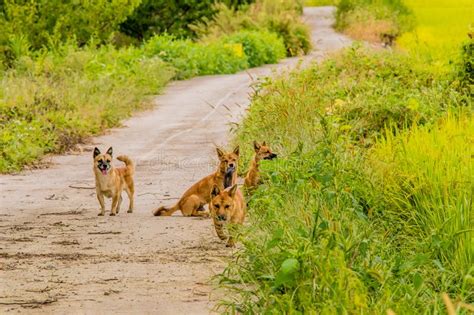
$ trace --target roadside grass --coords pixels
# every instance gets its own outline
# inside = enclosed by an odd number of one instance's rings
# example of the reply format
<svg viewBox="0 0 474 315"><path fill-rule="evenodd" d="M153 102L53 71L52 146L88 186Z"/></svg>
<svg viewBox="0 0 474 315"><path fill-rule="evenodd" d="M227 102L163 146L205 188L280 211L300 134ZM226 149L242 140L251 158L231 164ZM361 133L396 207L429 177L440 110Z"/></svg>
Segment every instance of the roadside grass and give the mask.
<svg viewBox="0 0 474 315"><path fill-rule="evenodd" d="M276 63L281 59L285 57L285 49L282 39L275 34L265 31L240 31L223 37L209 43L194 42L188 39L178 39L173 36L167 35L160 35L152 37L144 46L144 51L147 56L158 56L165 61L172 65L176 71L175 79L185 79L199 75L220 74L230 74L251 67L259 66L265 64ZM237 52L233 44L242 45L242 52Z"/></svg>
<svg viewBox="0 0 474 315"><path fill-rule="evenodd" d="M267 141L279 157L278 161L265 161L262 166L264 182L249 199L249 224L241 230L242 247L219 278L221 286L231 291L220 305L228 312L255 313L356 313L381 314L390 309L400 314L445 312L440 293L447 292L453 299L470 303L474 301L473 236L474 220L473 213L472 108L461 91L452 88L451 78L427 71L428 67L414 63L410 57L389 52L370 52L355 46L319 64L264 82L254 98L247 117L239 128L236 139L243 152L242 165L248 165L252 140ZM467 314L466 310L459 309L459 314Z"/></svg>
<svg viewBox="0 0 474 315"><path fill-rule="evenodd" d="M393 41L402 34L410 30L414 27L414 19L410 10L402 0L341 0L337 2L336 21L335 27L355 39L372 42L383 43L389 45L393 44Z"/></svg>
<svg viewBox="0 0 474 315"><path fill-rule="evenodd" d="M196 24L192 26L193 30L197 33L201 41L205 42L214 41L223 36L232 34L243 30L260 31L266 31L275 33L282 39L286 49L287 56L296 56L308 53L312 48L309 29L303 22L300 16L302 9L302 1L283 0L279 1L269 0L258 0L248 5L241 6L239 10L235 10L223 4L216 4L217 13L212 19Z"/></svg>
<svg viewBox="0 0 474 315"><path fill-rule="evenodd" d="M466 0L451 1L445 0L435 0L431 1L423 0L406 0L405 3L414 14L416 21L416 26L413 30L402 35L397 41L400 47L409 51L411 55L416 55L434 62L440 63L444 66L457 58L459 46L467 39L467 33L474 30L474 6L472 1Z"/></svg>
<svg viewBox="0 0 474 315"><path fill-rule="evenodd" d="M337 4L338 0L305 0L304 4L306 5L304 6L332 6Z"/></svg>
<svg viewBox="0 0 474 315"><path fill-rule="evenodd" d="M89 136L101 133L107 128L118 125L122 119L131 115L133 111L143 109L151 106L145 96L157 94L173 75L173 69L157 57L143 58L141 49L131 48L118 50L110 46L77 48L73 45L65 45L55 51L46 51L34 56L24 56L17 60L14 68L3 73L0 91L0 141L1 153L0 172L18 171L26 164L32 163L45 154L51 152L63 152Z"/></svg>

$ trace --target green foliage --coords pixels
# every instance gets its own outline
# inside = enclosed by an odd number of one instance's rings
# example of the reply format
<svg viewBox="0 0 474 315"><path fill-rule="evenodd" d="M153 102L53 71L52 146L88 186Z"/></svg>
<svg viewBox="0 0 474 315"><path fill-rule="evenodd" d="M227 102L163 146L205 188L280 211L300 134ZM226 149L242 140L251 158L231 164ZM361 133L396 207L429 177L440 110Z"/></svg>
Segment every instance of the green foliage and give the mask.
<svg viewBox="0 0 474 315"><path fill-rule="evenodd" d="M242 44L244 52L247 58L248 63L250 67L254 67L265 64L277 63L280 59L284 58L286 54L284 45L281 39L276 34L264 31L241 31L225 37L223 40L224 43Z"/></svg>
<svg viewBox="0 0 474 315"><path fill-rule="evenodd" d="M412 13L402 0L341 0L337 2L336 24L336 28L344 31L354 38L376 42L383 42L386 44L392 44L394 39L403 33L412 29L414 25L414 19Z"/></svg>
<svg viewBox="0 0 474 315"><path fill-rule="evenodd" d="M207 43L194 42L188 39L178 39L170 35L153 36L144 46L145 53L150 56L157 55L165 61L169 62L176 70L176 79L185 79L197 75L220 74L225 74L234 73L240 70L268 63L274 63L285 56L284 47L281 40L274 34L267 32L243 31L219 39L219 40ZM230 44L243 44L244 55L239 55L238 51Z"/></svg>
<svg viewBox="0 0 474 315"><path fill-rule="evenodd" d="M305 6L330 6L337 5L338 1L339 0L306 0L304 3Z"/></svg>
<svg viewBox="0 0 474 315"><path fill-rule="evenodd" d="M469 35L469 39L462 45L461 59L459 67L459 72L458 76L461 82L461 87L466 89L466 93L471 95L474 94L474 31Z"/></svg>
<svg viewBox="0 0 474 315"><path fill-rule="evenodd" d="M301 20L300 15L302 6L301 3L293 1L286 1L259 0L246 7L242 7L238 10L232 9L222 4L216 5L217 13L212 19L208 19L201 23L196 23L192 27L202 40L207 41L213 40L222 36L243 30L254 30L258 31L264 29L277 34L283 39L287 52L287 56L294 56L307 53L311 48L310 35L308 27Z"/></svg>
<svg viewBox="0 0 474 315"><path fill-rule="evenodd" d="M249 222L241 239L243 247L221 276L221 285L231 290L222 303L226 310L244 313L300 313L381 314L391 309L400 314L425 313L441 313L444 307L439 293L446 292L455 299L473 303L473 246L472 237L474 221L472 216L473 188L472 149L470 135L473 131L472 107L464 105L465 95L453 89L448 77L429 72L429 67L414 64L409 57L386 52L369 52L353 46L342 54L305 70L291 72L280 78L264 82L254 98L248 114L236 136L242 150L242 164L246 164L252 155L252 140L266 140L279 156L278 160L261 162L264 182L249 199Z"/></svg>
<svg viewBox="0 0 474 315"><path fill-rule="evenodd" d="M144 58L142 50L135 48L117 50L109 46L104 46L100 48L86 47L79 49L71 45L60 46L56 51L46 51L34 57L22 57L16 63L14 68L7 71L3 76L0 91L0 139L1 157L0 172L17 171L25 164L33 162L46 153L64 151L90 135L102 133L106 128L118 125L123 118L131 115L132 111L148 106L144 97L158 92L174 73L159 57Z"/></svg>
<svg viewBox="0 0 474 315"><path fill-rule="evenodd" d="M206 18L211 18L215 12L214 5L215 0L178 0L174 1L162 0L142 0L139 6L127 20L120 25L120 30L130 36L141 39L146 39L156 34L168 33L180 37L193 37L194 33L189 27L190 24L199 22Z"/></svg>
<svg viewBox="0 0 474 315"><path fill-rule="evenodd" d="M381 139L370 153L369 159L376 176L375 194L384 199L377 210L393 226L403 231L407 235L417 239L417 249L435 262L439 262L444 268L445 277L454 277L451 281L463 284L460 293L470 300L474 300L474 282L470 284L466 276L474 273L473 263L474 259L474 199L474 164L472 160L474 153L474 146L468 145L469 137L474 135L474 120L470 113L460 113L459 117L448 115L433 126L415 127L408 131L388 130L386 135ZM468 292L469 287L473 290Z"/></svg>
<svg viewBox="0 0 474 315"><path fill-rule="evenodd" d="M216 74L234 73L248 67L247 61L245 56L238 56L231 47L227 47L219 43L202 44L193 42L187 39L177 39L173 36L169 35L162 35L151 38L145 45L144 48L146 55L156 55L172 65L176 70L176 79L186 79L197 75Z"/></svg>
<svg viewBox="0 0 474 315"><path fill-rule="evenodd" d="M33 1L5 0L0 7L0 42L1 52L9 61L13 57L18 57L18 42L22 41L26 43L21 45L33 49L37 49L47 46L54 46L73 37L81 45L87 43L92 37L101 42L106 41L117 28L138 5L141 0L116 0L110 1L106 0L92 1L63 1L41 0ZM25 49L20 53L25 54Z"/></svg>

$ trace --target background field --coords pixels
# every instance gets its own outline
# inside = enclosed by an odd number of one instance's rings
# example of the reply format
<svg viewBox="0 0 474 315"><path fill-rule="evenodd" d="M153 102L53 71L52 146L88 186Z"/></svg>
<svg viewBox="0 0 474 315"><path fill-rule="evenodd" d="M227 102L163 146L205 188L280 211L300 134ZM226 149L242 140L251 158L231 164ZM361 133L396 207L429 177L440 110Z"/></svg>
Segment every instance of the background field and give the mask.
<svg viewBox="0 0 474 315"><path fill-rule="evenodd" d="M403 34L397 41L400 47L409 50L411 54L425 54L439 62L444 62L452 60L457 57L460 44L468 39L467 34L469 31L474 32L474 2L467 0L448 1L444 0L405 0L406 5L412 10L416 20L416 26L413 31Z"/></svg>

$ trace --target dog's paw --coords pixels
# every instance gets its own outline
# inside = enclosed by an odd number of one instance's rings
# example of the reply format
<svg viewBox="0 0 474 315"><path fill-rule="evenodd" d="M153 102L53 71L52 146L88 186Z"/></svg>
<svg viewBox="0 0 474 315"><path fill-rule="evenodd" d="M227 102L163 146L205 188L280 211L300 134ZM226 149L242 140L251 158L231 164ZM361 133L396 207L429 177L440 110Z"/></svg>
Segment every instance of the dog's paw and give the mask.
<svg viewBox="0 0 474 315"><path fill-rule="evenodd" d="M129 213L133 213L133 209L130 209L126 212Z"/></svg>
<svg viewBox="0 0 474 315"><path fill-rule="evenodd" d="M101 212L97 215L100 216L104 216L104 214L105 213Z"/></svg>
<svg viewBox="0 0 474 315"><path fill-rule="evenodd" d="M114 213L110 213L110 216L116 216L116 214Z"/></svg>

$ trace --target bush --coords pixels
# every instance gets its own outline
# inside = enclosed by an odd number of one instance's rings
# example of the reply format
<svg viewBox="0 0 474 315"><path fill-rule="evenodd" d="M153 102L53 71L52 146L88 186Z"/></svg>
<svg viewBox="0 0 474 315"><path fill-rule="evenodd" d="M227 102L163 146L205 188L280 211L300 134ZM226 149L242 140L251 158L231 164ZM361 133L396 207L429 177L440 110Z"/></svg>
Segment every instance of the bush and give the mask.
<svg viewBox="0 0 474 315"><path fill-rule="evenodd" d="M462 46L461 59L458 72L458 76L461 82L461 87L466 90L466 94L471 95L474 93L474 32L469 34L469 39Z"/></svg>
<svg viewBox="0 0 474 315"><path fill-rule="evenodd" d="M400 0L340 0L337 5L336 22L336 28L343 31L353 38L373 42L381 42L388 45L392 45L395 39L403 33L412 29L414 25L414 19L412 13L404 3Z"/></svg>
<svg viewBox="0 0 474 315"><path fill-rule="evenodd" d="M172 76L172 70L158 57L144 58L141 51L136 48L117 50L109 46L98 48L86 47L79 49L71 45L62 46L56 51L44 52L35 57L22 57L15 63L15 68L7 71L2 78L0 108L0 137L1 157L0 172L17 171L24 165L32 162L49 152L61 152L70 148L90 135L102 133L106 128L118 125L122 119L131 115L132 111L149 106L144 96L157 93Z"/></svg>
<svg viewBox="0 0 474 315"><path fill-rule="evenodd" d="M139 4L140 0L89 1L85 2L71 1L46 0L30 1L7 0L0 5L0 42L4 54L3 59L7 61L19 56L14 56L15 52L11 46L12 42L24 41L29 48L36 50L46 46L53 46L74 38L80 46L85 44L93 37L100 42L105 42L118 27Z"/></svg>
<svg viewBox="0 0 474 315"><path fill-rule="evenodd" d="M135 38L143 39L147 39L157 34L168 33L180 37L193 37L194 33L189 27L190 24L199 22L206 18L212 17L215 13L214 4L214 0L197 1L181 0L174 1L160 0L142 0L139 6L127 20L120 25L120 30L126 34Z"/></svg>
<svg viewBox="0 0 474 315"><path fill-rule="evenodd" d="M186 79L197 75L234 73L248 67L246 56L238 56L232 47L228 47L218 42L206 44L196 43L186 39L177 39L173 36L169 35L162 35L151 38L144 46L145 53L149 56L157 55L165 61L170 63L176 70L175 78L180 79Z"/></svg>
<svg viewBox="0 0 474 315"><path fill-rule="evenodd" d="M196 23L192 27L198 35L203 41L211 41L224 35L228 35L243 30L253 30L258 31L264 29L275 33L283 39L288 56L294 56L307 53L311 49L311 45L309 29L300 19L301 3L292 1L283 1L259 0L246 7L241 7L239 11L221 4L217 5L216 9L218 11L214 17L201 23Z"/></svg>
<svg viewBox="0 0 474 315"><path fill-rule="evenodd" d="M286 54L284 45L281 39L277 37L274 33L251 31L241 31L228 36L223 39L224 43L242 44L244 52L247 58L248 63L250 67L254 67L265 64L277 63L280 59L284 58Z"/></svg>
<svg viewBox="0 0 474 315"><path fill-rule="evenodd" d="M295 71L273 80L266 81L254 98L248 114L238 131L236 140L242 149L241 163L246 164L252 153L252 140L266 140L279 155L279 160L262 162L261 169L264 182L249 199L249 224L243 228L241 238L243 245L220 278L222 286L231 290L222 303L226 310L244 313L310 313L316 309L321 313L385 313L389 308L398 313L439 313L444 308L439 292L446 292L456 299L472 303L473 255L472 230L472 165L468 133L472 133L472 107L462 107L466 95L452 89L448 77L429 72L428 66L414 64L409 57L386 52L369 52L353 47L338 56L302 71Z"/></svg>
<svg viewBox="0 0 474 315"><path fill-rule="evenodd" d="M185 79L197 75L220 74L228 74L237 72L237 71L267 63L274 63L285 56L284 47L280 39L275 35L268 32L245 31L233 34L208 43L197 43L187 39L178 39L171 35L162 35L151 38L144 46L145 53L149 56L157 55L165 61L170 63L176 70L176 79ZM231 44L242 44L244 50L242 55Z"/></svg>

